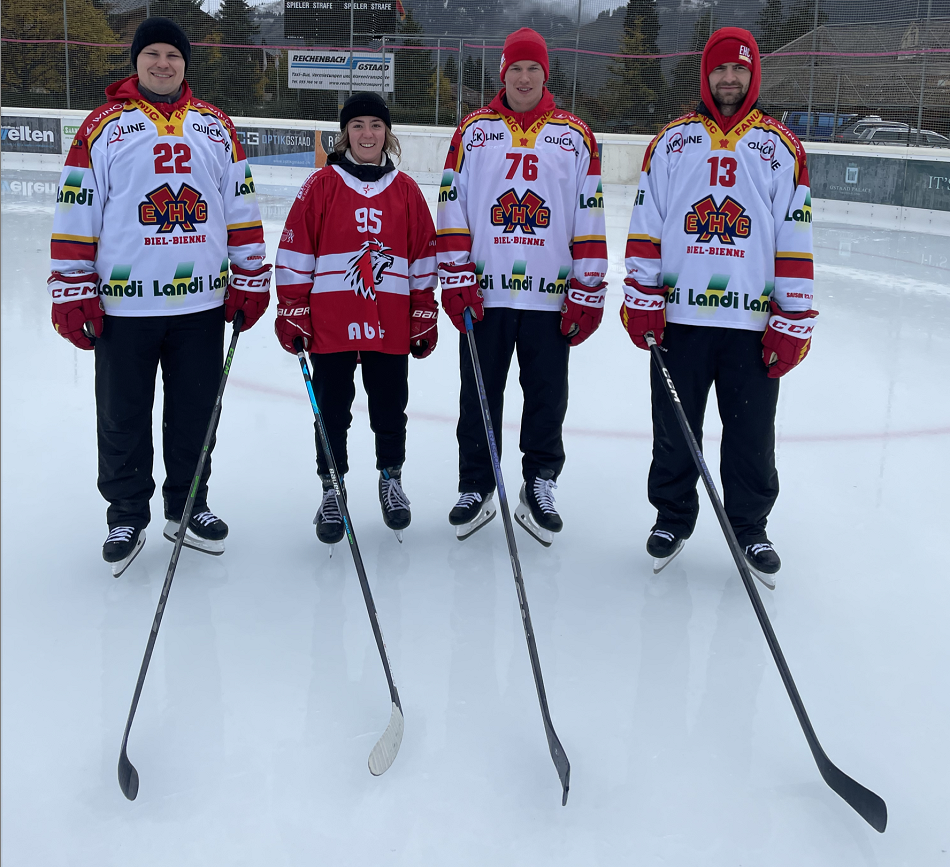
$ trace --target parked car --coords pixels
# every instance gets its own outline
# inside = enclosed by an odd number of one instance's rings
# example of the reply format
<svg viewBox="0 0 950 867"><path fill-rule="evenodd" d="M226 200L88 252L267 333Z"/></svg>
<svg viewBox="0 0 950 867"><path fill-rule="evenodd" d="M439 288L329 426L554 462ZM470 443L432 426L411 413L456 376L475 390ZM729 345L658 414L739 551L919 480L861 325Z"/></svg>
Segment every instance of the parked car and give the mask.
<svg viewBox="0 0 950 867"><path fill-rule="evenodd" d="M834 140L838 142L851 143L863 140L869 130L880 128L908 129L910 125L900 122L883 120L880 116L872 115L853 121L835 134Z"/></svg>
<svg viewBox="0 0 950 867"><path fill-rule="evenodd" d="M835 132L859 116L852 113L840 113L836 116L833 112L811 111L811 124L809 132L809 112L805 110L791 110L783 112L781 120L796 136L803 138L807 135L811 141L831 141Z"/></svg>
<svg viewBox="0 0 950 867"><path fill-rule="evenodd" d="M918 135L918 129L904 126L906 128L884 127L869 128L861 142L866 144L877 145L917 146L928 147L950 147L950 138L930 130L920 130Z"/></svg>

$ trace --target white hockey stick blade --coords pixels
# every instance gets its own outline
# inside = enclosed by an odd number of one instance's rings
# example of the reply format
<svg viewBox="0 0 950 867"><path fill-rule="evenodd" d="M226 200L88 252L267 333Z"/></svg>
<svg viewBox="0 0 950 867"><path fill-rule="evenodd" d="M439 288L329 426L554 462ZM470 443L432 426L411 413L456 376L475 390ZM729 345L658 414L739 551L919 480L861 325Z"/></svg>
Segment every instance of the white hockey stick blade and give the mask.
<svg viewBox="0 0 950 867"><path fill-rule="evenodd" d="M553 532L542 527L536 523L530 511L529 507L519 501L515 511L515 517L517 522L533 537L545 547L549 547L553 544L554 538Z"/></svg>
<svg viewBox="0 0 950 867"><path fill-rule="evenodd" d="M368 761L369 771L375 776L379 776L389 769L395 759L403 739L404 727L404 719L401 710L393 702L391 718L389 724L370 754Z"/></svg>
<svg viewBox="0 0 950 867"><path fill-rule="evenodd" d="M469 522L456 526L457 537L459 541L465 540L490 521L496 516L497 510L493 498L493 494L488 494L482 504L479 513Z"/></svg>
<svg viewBox="0 0 950 867"><path fill-rule="evenodd" d="M223 555L225 548L224 540L216 541L203 539L197 536L189 530L186 530L183 546L216 556ZM180 527L178 522L168 520L163 531L164 538L174 544Z"/></svg>
<svg viewBox="0 0 950 867"><path fill-rule="evenodd" d="M653 565L653 573L657 574L663 570L680 552L683 548L685 544L685 539L679 539L677 545L672 554L664 558L654 558Z"/></svg>
<svg viewBox="0 0 950 867"><path fill-rule="evenodd" d="M128 556L119 561L110 564L113 577L117 578L121 576L138 554L144 545L145 541L145 530L140 533L133 551Z"/></svg>

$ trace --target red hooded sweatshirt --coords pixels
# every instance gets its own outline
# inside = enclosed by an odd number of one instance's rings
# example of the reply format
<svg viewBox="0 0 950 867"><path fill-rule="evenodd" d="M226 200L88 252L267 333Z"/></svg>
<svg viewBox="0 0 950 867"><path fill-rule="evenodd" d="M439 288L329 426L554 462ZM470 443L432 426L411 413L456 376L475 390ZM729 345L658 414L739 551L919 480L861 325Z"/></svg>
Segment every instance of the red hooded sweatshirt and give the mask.
<svg viewBox="0 0 950 867"><path fill-rule="evenodd" d="M180 98L174 103L167 103L161 102L153 103L138 89L138 75L131 75L106 87L105 92L109 99L116 100L143 100L158 109L165 117L169 117L178 109L194 96L187 82L183 79Z"/></svg>
<svg viewBox="0 0 950 867"><path fill-rule="evenodd" d="M545 87L542 96L537 106L529 111L521 113L514 111L505 104L504 99L506 89L502 88L489 105L490 108L505 116L512 117L518 122L522 129L526 130L544 114L556 110L557 106L550 92Z"/></svg>
<svg viewBox="0 0 950 867"><path fill-rule="evenodd" d="M701 65L701 88L702 106L723 132L728 132L751 112L759 96L761 81L761 66L758 46L752 34L743 28L725 27L714 32L704 48ZM752 75L749 88L745 98L735 113L728 117L723 116L711 92L708 79L710 72L720 64L741 62L750 67Z"/></svg>

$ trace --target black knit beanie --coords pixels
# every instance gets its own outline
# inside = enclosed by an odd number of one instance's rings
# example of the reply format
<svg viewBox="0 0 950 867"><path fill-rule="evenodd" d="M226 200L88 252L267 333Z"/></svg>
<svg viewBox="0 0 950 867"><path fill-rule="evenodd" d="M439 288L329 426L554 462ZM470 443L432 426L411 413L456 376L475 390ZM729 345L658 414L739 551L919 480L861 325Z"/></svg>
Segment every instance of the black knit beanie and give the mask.
<svg viewBox="0 0 950 867"><path fill-rule="evenodd" d="M148 46L157 43L163 43L171 45L180 51L185 62L186 70L190 61L191 47L189 40L181 28L172 20L162 17L150 17L143 21L138 27L134 35L130 50L132 66L136 67L137 58L141 51Z"/></svg>
<svg viewBox="0 0 950 867"><path fill-rule="evenodd" d="M340 115L340 130L345 129L349 121L356 117L367 116L378 118L382 120L388 128L392 128L389 109L385 102L378 94L370 92L354 93L345 102Z"/></svg>

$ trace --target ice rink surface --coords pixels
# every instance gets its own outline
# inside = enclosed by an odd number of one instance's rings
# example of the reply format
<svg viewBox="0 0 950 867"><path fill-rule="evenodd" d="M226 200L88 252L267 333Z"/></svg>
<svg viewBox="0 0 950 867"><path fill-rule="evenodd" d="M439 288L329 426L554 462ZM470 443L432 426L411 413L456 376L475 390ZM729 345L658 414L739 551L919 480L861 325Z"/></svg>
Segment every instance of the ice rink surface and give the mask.
<svg viewBox="0 0 950 867"><path fill-rule="evenodd" d="M184 865L473 865L663 865L667 867L937 867L950 864L950 650L947 523L950 479L950 239L816 222L817 331L812 353L782 384L776 428L782 491L768 528L784 562L775 592L761 594L819 738L834 763L888 801L890 826L879 836L821 781L704 491L698 530L674 564L655 577L643 546L654 516L644 493L651 448L647 354L632 346L617 319L631 189L607 188L610 288L604 326L571 358L571 399L565 431L567 462L556 495L566 527L549 550L515 528L553 722L572 764L572 789L565 808L545 740L500 519L461 544L447 522L457 483L458 336L443 315L438 351L412 368L405 487L414 515L401 546L380 519L371 433L360 389L350 439L349 504L405 713L405 739L393 767L379 779L367 773L367 755L389 720L390 698L346 544L329 559L311 524L319 500L311 411L296 359L280 350L271 330L275 309L237 344L215 454L209 506L231 524L226 553L220 558L183 551L128 747L142 780L137 801L125 800L115 778L121 735L172 546L162 539L161 496L156 496L145 550L118 581L101 560L105 507L97 492L92 358L53 334L45 288L57 174L2 172L2 860L4 867ZM514 374L507 391L504 468L510 501L520 486L520 393ZM270 261L296 186L259 186ZM715 473L719 421L711 400L706 431L707 456Z"/></svg>

